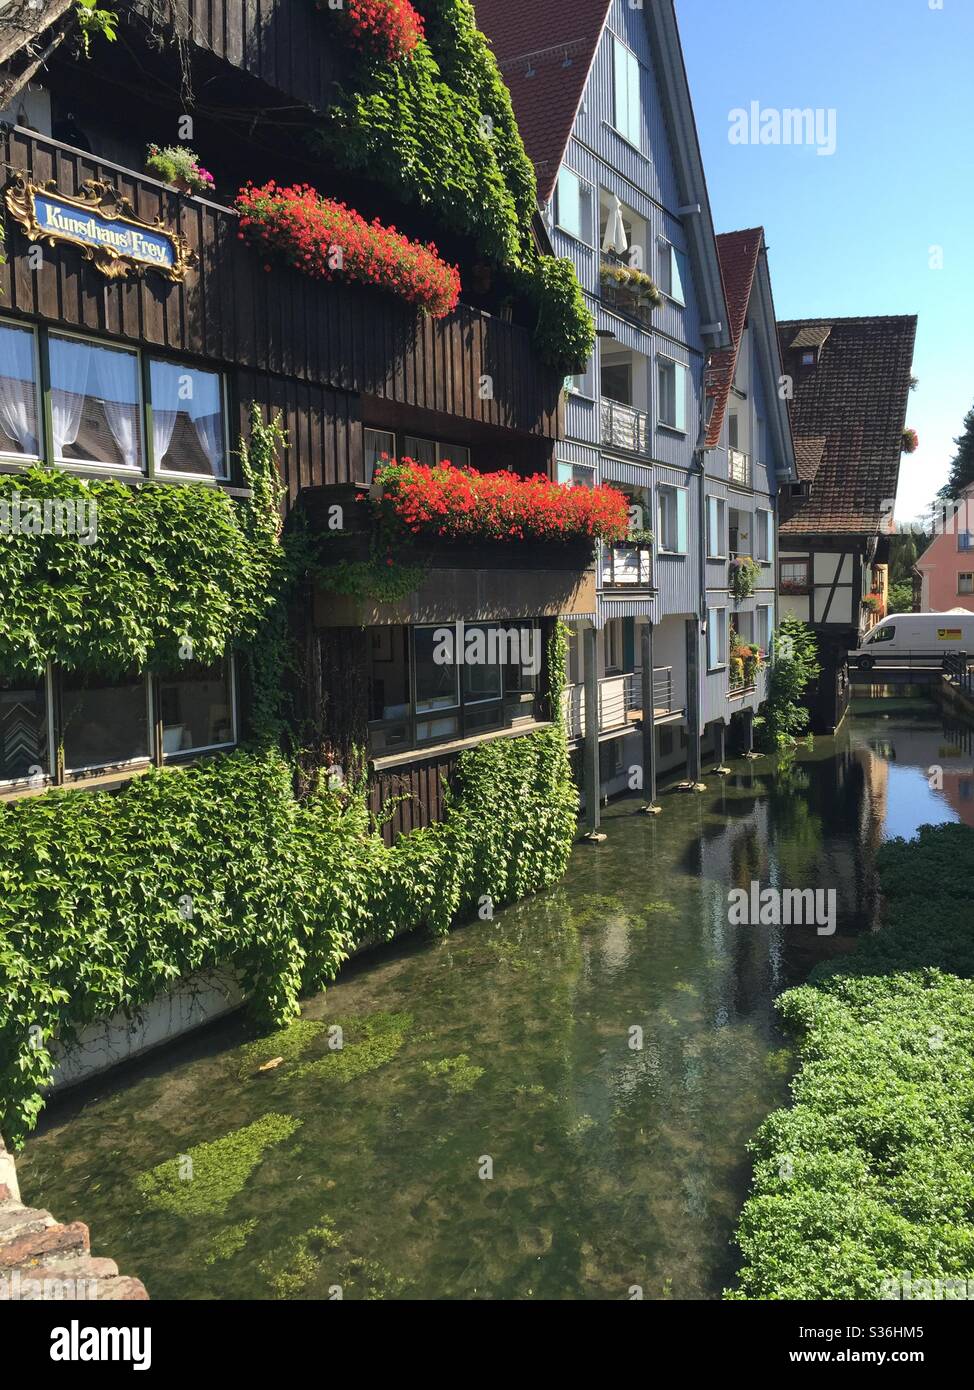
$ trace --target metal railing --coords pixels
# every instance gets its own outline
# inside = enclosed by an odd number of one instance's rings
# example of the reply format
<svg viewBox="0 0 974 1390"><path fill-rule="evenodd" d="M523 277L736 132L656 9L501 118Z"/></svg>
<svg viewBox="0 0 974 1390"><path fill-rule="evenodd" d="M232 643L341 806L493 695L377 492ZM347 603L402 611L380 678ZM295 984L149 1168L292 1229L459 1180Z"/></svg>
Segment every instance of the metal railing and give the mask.
<svg viewBox="0 0 974 1390"><path fill-rule="evenodd" d="M605 733L633 725L644 716L641 673L637 672L603 677L599 682L599 732ZM585 689L583 683L568 686L562 699L570 737L582 738L585 732L586 714ZM654 668L653 683L654 711L657 718L677 713L674 689L674 673L672 667Z"/></svg>
<svg viewBox="0 0 974 1390"><path fill-rule="evenodd" d="M969 696L974 697L974 673L969 655L965 652L947 654L944 658L943 663L944 674L956 685L958 689Z"/></svg>
<svg viewBox="0 0 974 1390"><path fill-rule="evenodd" d="M731 448L728 452L729 479L733 483L746 487L752 487L752 466L750 456L739 450Z"/></svg>
<svg viewBox="0 0 974 1390"><path fill-rule="evenodd" d="M649 414L634 407L603 397L601 403L602 444L626 450L633 453L648 454L651 449Z"/></svg>
<svg viewBox="0 0 974 1390"><path fill-rule="evenodd" d="M603 546L601 572L603 588L642 588L649 589L653 587L652 548L647 545L629 545Z"/></svg>

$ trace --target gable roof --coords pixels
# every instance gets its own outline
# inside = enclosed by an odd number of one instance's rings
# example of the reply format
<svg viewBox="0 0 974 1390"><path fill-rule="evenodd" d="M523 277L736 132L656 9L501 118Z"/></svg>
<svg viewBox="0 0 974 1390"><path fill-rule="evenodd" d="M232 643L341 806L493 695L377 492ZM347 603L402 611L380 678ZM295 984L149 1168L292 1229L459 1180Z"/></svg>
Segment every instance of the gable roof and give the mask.
<svg viewBox="0 0 974 1390"><path fill-rule="evenodd" d="M551 198L560 165L565 154L588 77L611 6L609 0L531 0L474 0L477 25L489 38L511 96L522 138L537 173L539 198L543 204Z"/></svg>
<svg viewBox="0 0 974 1390"><path fill-rule="evenodd" d="M802 477L809 484L807 496L782 498L782 535L827 534L878 535L889 515L889 500L896 497L917 323L917 316L883 316L784 321L777 326L785 370L794 381L791 417ZM802 346L813 327L821 345L816 366L801 366Z"/></svg>
<svg viewBox="0 0 974 1390"><path fill-rule="evenodd" d="M757 228L718 235L716 239L728 314L731 345L712 354L709 366L708 388L715 399L706 441L707 448L715 448L719 443L725 414L733 382L753 284L763 243L763 229Z"/></svg>

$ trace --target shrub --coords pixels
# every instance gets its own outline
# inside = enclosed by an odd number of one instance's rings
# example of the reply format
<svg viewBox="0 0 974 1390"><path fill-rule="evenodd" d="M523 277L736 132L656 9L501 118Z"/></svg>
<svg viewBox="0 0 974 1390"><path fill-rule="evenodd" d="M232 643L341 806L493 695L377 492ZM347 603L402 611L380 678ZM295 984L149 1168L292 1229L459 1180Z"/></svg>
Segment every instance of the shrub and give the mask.
<svg viewBox="0 0 974 1390"><path fill-rule="evenodd" d="M809 721L807 690L821 672L816 639L806 624L794 617L788 616L782 620L775 637L769 676L769 695L762 707L760 727L765 745L773 749L786 748L807 730Z"/></svg>
<svg viewBox="0 0 974 1390"><path fill-rule="evenodd" d="M259 187L249 184L238 193L236 206L240 214L240 237L255 246L260 252L279 257L294 268L311 277L331 281L345 277L382 288L439 318L455 309L460 293L460 271L440 258L435 245L412 241L375 219L370 223L345 205L323 197L310 185L279 186L272 180Z"/></svg>

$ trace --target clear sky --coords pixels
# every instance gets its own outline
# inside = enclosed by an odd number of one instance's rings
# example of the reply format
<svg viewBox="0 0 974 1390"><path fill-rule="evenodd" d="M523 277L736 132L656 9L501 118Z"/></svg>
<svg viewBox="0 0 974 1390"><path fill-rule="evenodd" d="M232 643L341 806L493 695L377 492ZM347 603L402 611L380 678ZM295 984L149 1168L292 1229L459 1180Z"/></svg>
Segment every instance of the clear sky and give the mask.
<svg viewBox="0 0 974 1390"><path fill-rule="evenodd" d="M717 231L764 225L778 317L914 313L920 316L914 371L920 383L911 396L908 421L920 434L920 449L902 460L897 515L902 522L920 514L945 479L964 417L974 399L974 0L675 0ZM835 113L835 153L819 156L814 146L731 144L731 111L763 108L808 108ZM829 147L828 116L824 113L821 144Z"/></svg>

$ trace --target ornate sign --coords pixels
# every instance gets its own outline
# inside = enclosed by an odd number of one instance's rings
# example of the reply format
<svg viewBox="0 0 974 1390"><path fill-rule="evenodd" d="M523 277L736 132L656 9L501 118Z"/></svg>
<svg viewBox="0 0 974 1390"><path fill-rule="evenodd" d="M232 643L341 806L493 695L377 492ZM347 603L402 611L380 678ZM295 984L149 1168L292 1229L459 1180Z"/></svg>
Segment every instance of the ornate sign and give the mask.
<svg viewBox="0 0 974 1390"><path fill-rule="evenodd" d="M81 248L83 256L109 279L123 278L131 269L139 273L150 267L175 283L184 279L192 253L184 236L166 228L161 220L151 224L138 218L128 200L120 197L109 184L92 179L84 183L75 197L58 193L54 181L36 185L17 175L8 185L4 195L7 208L31 242L68 242Z"/></svg>

